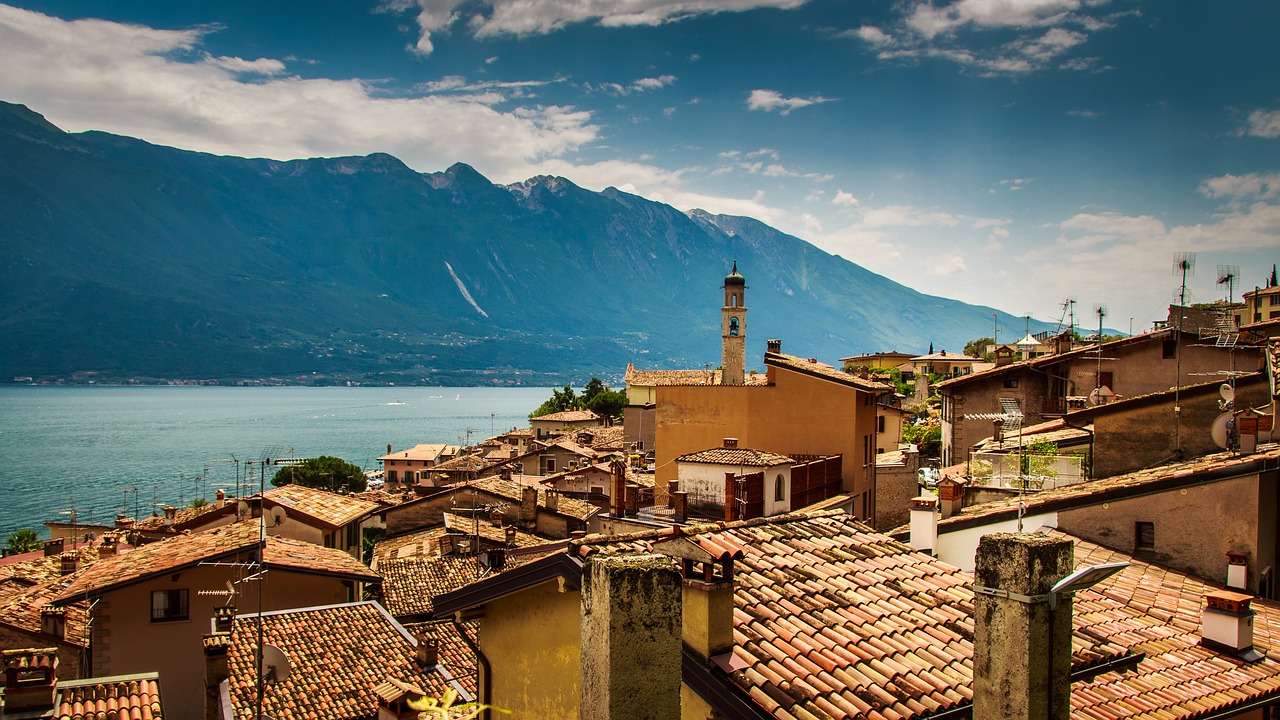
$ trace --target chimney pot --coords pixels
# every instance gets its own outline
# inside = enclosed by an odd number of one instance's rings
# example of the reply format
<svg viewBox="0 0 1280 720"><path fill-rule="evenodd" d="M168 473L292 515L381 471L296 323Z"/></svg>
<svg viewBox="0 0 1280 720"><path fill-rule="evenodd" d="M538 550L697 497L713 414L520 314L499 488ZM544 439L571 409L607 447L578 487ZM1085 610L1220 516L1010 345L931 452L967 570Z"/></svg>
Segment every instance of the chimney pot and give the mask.
<svg viewBox="0 0 1280 720"><path fill-rule="evenodd" d="M57 669L60 663L55 647L37 649L11 650L4 653L5 664L20 663L27 668L21 675L15 666L5 672L5 691L0 714L17 716L20 711L53 710L57 697ZM46 715L32 715L39 718Z"/></svg>
<svg viewBox="0 0 1280 720"><path fill-rule="evenodd" d="M167 504L163 509L164 513L164 524L166 527L170 527L175 523L177 508Z"/></svg>
<svg viewBox="0 0 1280 720"><path fill-rule="evenodd" d="M687 519L688 493L684 491L672 492L674 516L675 523L684 523Z"/></svg>
<svg viewBox="0 0 1280 720"><path fill-rule="evenodd" d="M767 342L767 352L777 354L781 353L781 339L769 339Z"/></svg>
<svg viewBox="0 0 1280 720"><path fill-rule="evenodd" d="M439 664L439 648L437 638L423 635L418 638L417 653L417 660L419 665L423 668L433 667Z"/></svg>
<svg viewBox="0 0 1280 720"><path fill-rule="evenodd" d="M61 608L54 608L46 606L41 611L41 629L43 633L54 637L59 640L66 640L66 611Z"/></svg>
<svg viewBox="0 0 1280 720"><path fill-rule="evenodd" d="M936 510L937 500L930 496L923 495L915 498L911 501L910 521L910 535L909 544L913 549L932 554L937 542L937 515Z"/></svg>
<svg viewBox="0 0 1280 720"><path fill-rule="evenodd" d="M1253 596L1228 590L1219 590L1205 593L1206 604L1202 613L1202 644L1211 649L1233 654L1245 653L1253 649L1253 612L1250 605Z"/></svg>
<svg viewBox="0 0 1280 720"><path fill-rule="evenodd" d="M226 502L226 495L225 491L221 489L217 489L215 493L215 506L218 510L224 507Z"/></svg>
<svg viewBox="0 0 1280 720"><path fill-rule="evenodd" d="M48 557L61 554L64 546L64 538L56 538L45 541L43 553L45 557Z"/></svg>
<svg viewBox="0 0 1280 720"><path fill-rule="evenodd" d="M1226 585L1230 588L1238 590L1243 590L1247 589L1248 571L1248 563L1250 555L1249 551L1227 551L1228 558L1227 579Z"/></svg>
<svg viewBox="0 0 1280 720"><path fill-rule="evenodd" d="M218 606L214 608L214 615L213 622L215 632L226 633L232 632L231 631L236 612L236 608L233 604L232 605Z"/></svg>
<svg viewBox="0 0 1280 720"><path fill-rule="evenodd" d="M514 526L510 526L505 529L505 542L508 547L513 547L516 545L517 531Z"/></svg>
<svg viewBox="0 0 1280 720"><path fill-rule="evenodd" d="M62 575L67 575L75 573L79 570L80 561L78 551L74 551L65 552L60 555L60 567Z"/></svg>
<svg viewBox="0 0 1280 720"><path fill-rule="evenodd" d="M723 447L729 449L736 449L738 446L738 438L727 438L723 438Z"/></svg>

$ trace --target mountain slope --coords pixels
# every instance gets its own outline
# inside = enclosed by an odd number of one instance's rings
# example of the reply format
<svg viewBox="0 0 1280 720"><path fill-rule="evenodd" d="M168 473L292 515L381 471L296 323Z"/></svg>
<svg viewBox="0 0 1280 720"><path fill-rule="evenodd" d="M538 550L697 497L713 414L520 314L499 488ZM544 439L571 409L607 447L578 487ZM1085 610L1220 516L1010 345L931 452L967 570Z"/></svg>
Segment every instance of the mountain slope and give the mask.
<svg viewBox="0 0 1280 720"><path fill-rule="evenodd" d="M619 373L628 361L647 368L718 365L720 282L735 259L748 280L748 357L760 358L765 338L781 337L790 351L831 360L841 355L882 349L924 350L929 344L958 350L964 341L988 333L993 311L915 292L752 219L678 210L612 189L596 194L559 177L538 177L510 186L496 186L465 164L421 175L389 155L288 161L221 157L167 148L104 133L66 134L23 106L0 103L0 375L59 376L90 370L111 377L263 377L316 373L344 378L439 383L507 381L546 383Z"/></svg>

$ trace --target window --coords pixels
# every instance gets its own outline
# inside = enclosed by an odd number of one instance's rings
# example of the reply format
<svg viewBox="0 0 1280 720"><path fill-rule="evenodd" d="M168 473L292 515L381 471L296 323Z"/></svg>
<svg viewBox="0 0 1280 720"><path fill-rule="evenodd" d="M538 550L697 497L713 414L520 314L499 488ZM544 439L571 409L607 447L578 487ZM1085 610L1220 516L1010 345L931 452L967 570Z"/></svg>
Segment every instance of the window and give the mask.
<svg viewBox="0 0 1280 720"><path fill-rule="evenodd" d="M545 458L546 467L545 472L551 473L555 472L556 468L556 463L555 458Z"/></svg>
<svg viewBox="0 0 1280 720"><path fill-rule="evenodd" d="M1003 388L1008 389L1017 389L1019 386L1019 379L1005 379L1003 382Z"/></svg>
<svg viewBox="0 0 1280 720"><path fill-rule="evenodd" d="M604 495L604 488L601 486L590 486L590 494L597 495Z"/></svg>
<svg viewBox="0 0 1280 720"><path fill-rule="evenodd" d="M877 417L877 432L881 433L885 432L886 422L885 416L881 415Z"/></svg>
<svg viewBox="0 0 1280 720"><path fill-rule="evenodd" d="M739 325L738 318L732 316L729 321L729 334L732 338L738 336L739 332Z"/></svg>
<svg viewBox="0 0 1280 720"><path fill-rule="evenodd" d="M1177 340L1173 339L1168 339L1163 341L1162 346L1162 359L1171 359L1176 357L1177 353Z"/></svg>
<svg viewBox="0 0 1280 720"><path fill-rule="evenodd" d="M189 619L188 593L187 589L153 591L151 598L151 622L182 621Z"/></svg>
<svg viewBox="0 0 1280 720"><path fill-rule="evenodd" d="M1273 306L1280 305L1280 295L1271 295L1269 298L1269 305Z"/></svg>
<svg viewBox="0 0 1280 720"><path fill-rule="evenodd" d="M1101 385L1114 390L1114 381L1113 372L1109 371L1104 371L1100 373Z"/></svg>
<svg viewBox="0 0 1280 720"><path fill-rule="evenodd" d="M1150 550L1155 548L1155 531L1154 522L1147 522L1139 521L1135 523L1135 547L1138 549L1146 549Z"/></svg>
<svg viewBox="0 0 1280 720"><path fill-rule="evenodd" d="M785 484L783 475L779 474L775 479L774 498L775 502L785 501Z"/></svg>
<svg viewBox="0 0 1280 720"><path fill-rule="evenodd" d="M386 480L389 482L397 482L397 470L388 470L386 474L387 474Z"/></svg>

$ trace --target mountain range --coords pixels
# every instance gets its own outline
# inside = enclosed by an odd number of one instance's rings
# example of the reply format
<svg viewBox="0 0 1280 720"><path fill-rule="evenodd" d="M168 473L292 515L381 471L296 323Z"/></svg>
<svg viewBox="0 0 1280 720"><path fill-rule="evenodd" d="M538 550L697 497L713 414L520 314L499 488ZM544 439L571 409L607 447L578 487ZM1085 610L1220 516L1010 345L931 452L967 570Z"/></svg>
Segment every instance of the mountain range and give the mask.
<svg viewBox="0 0 1280 720"><path fill-rule="evenodd" d="M436 173L419 173L388 154L284 161L217 156L165 147L102 132L65 133L25 106L0 104L0 378L278 378L433 384L554 384L620 376L627 363L646 368L718 366L721 284L734 262L747 280L748 367L759 366L766 338L781 338L784 351L834 362L840 356L883 350L961 349L967 340L991 334L994 312L1004 328L1023 325L1008 313L917 292L751 218L682 211L613 188L591 192L561 177L542 176L498 186L464 163Z"/></svg>

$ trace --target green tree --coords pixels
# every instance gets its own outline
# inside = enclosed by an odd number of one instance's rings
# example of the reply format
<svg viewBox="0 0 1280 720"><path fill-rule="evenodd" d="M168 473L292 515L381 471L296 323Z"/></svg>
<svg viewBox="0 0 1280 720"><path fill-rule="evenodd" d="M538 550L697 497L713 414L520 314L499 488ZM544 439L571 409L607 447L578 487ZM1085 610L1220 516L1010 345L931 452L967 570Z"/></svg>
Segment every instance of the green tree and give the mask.
<svg viewBox="0 0 1280 720"><path fill-rule="evenodd" d="M336 491L345 488L352 492L360 492L366 489L367 480L361 468L340 458L329 456L320 456L316 458L309 458L297 464L283 467L276 473L272 480L273 486L281 486L295 483L304 486Z"/></svg>
<svg viewBox="0 0 1280 720"><path fill-rule="evenodd" d="M963 351L966 356L980 358L989 362L994 360L994 352L988 352L987 348L996 344L994 339L990 337L980 337L965 344Z"/></svg>
<svg viewBox="0 0 1280 720"><path fill-rule="evenodd" d="M941 425L937 423L923 423L916 425L909 425L903 428L903 440L918 446L921 457L936 457L940 455L941 441Z"/></svg>
<svg viewBox="0 0 1280 720"><path fill-rule="evenodd" d="M200 497L193 499L187 503L187 507L192 509L204 507L210 503L206 498Z"/></svg>
<svg viewBox="0 0 1280 720"><path fill-rule="evenodd" d="M553 390L551 398L545 401L529 415L533 418L558 412L582 408L581 400L570 385L565 385L563 390Z"/></svg>
<svg viewBox="0 0 1280 720"><path fill-rule="evenodd" d="M605 388L605 389L595 394L586 404L587 408L602 417L611 418L617 418L621 416L622 410L628 403L628 398L625 392Z"/></svg>
<svg viewBox="0 0 1280 720"><path fill-rule="evenodd" d="M602 392L608 391L609 387L596 377L592 377L585 387L579 399L581 406L590 408L590 404L593 399Z"/></svg>
<svg viewBox="0 0 1280 720"><path fill-rule="evenodd" d="M8 534L6 542L7 548L15 553L22 553L31 552L39 549L44 545L38 532L30 528L22 528Z"/></svg>

